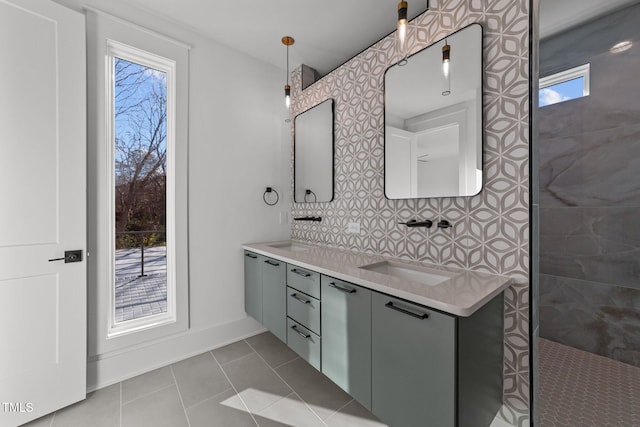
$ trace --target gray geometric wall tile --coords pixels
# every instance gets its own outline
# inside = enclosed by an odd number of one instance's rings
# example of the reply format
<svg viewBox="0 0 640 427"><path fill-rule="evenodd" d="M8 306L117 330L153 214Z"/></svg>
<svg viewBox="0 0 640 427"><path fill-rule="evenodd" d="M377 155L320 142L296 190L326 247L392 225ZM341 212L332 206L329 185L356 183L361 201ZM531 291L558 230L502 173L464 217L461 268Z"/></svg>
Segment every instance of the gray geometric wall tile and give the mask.
<svg viewBox="0 0 640 427"><path fill-rule="evenodd" d="M638 222L638 207L588 207L540 208L540 269L541 273L599 282L614 285L640 289L640 226Z"/></svg>
<svg viewBox="0 0 640 427"><path fill-rule="evenodd" d="M517 279L519 283L505 292L505 377L504 400L509 406L507 415L517 424L528 420L528 262L529 258L528 139L528 61L529 13L527 0L430 0L430 10L417 17L409 25L407 42L409 55L472 23L478 22L483 25L484 87L483 105L484 125L483 169L485 186L480 194L472 197L389 200L384 197L384 71L400 59L395 33L381 40L305 90L300 91L300 69L292 72L292 117L329 97L335 100L335 191L333 203L292 203L292 216L315 212L323 218L320 226L294 222L292 226L292 239L354 249L366 252L509 275ZM446 220L452 224L451 228L410 229L397 223L413 219ZM361 222L361 233L357 236L346 234L347 223L353 221Z"/></svg>

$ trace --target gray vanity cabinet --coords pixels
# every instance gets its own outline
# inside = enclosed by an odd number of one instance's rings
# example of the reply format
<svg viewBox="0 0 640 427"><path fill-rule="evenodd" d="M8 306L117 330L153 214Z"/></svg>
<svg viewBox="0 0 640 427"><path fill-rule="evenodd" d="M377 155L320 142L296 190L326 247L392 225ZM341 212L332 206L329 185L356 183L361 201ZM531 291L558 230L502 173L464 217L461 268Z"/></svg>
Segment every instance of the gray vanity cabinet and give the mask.
<svg viewBox="0 0 640 427"><path fill-rule="evenodd" d="M245 280L245 312L251 316L259 322L262 323L263 319L262 312L262 261L264 257L245 250L244 274Z"/></svg>
<svg viewBox="0 0 640 427"><path fill-rule="evenodd" d="M245 301L246 311L313 366L337 384L384 422L394 427L434 426L441 427L470 427L489 426L502 405L504 296L500 293L467 318L451 315L327 276L320 273L250 252L245 252Z"/></svg>
<svg viewBox="0 0 640 427"><path fill-rule="evenodd" d="M262 275L262 324L283 342L287 342L286 307L286 265L284 262L270 258L262 257L261 267Z"/></svg>
<svg viewBox="0 0 640 427"><path fill-rule="evenodd" d="M245 311L268 329L282 341L286 342L286 264L278 260L270 258L247 251L245 251L244 263L245 283Z"/></svg>
<svg viewBox="0 0 640 427"><path fill-rule="evenodd" d="M395 427L424 425L445 427L455 425L455 318L378 293L374 293L372 304L372 412L384 422Z"/></svg>
<svg viewBox="0 0 640 427"><path fill-rule="evenodd" d="M449 315L382 294L374 292L372 299L372 412L384 422L395 427L411 427L420 425L444 427L452 426L489 426L502 403L502 365L503 298L502 294L494 298L470 317L458 317Z"/></svg>
<svg viewBox="0 0 640 427"><path fill-rule="evenodd" d="M322 339L322 369L323 373L367 408L371 409L371 292L367 289L323 275L321 279L322 313L321 319Z"/></svg>

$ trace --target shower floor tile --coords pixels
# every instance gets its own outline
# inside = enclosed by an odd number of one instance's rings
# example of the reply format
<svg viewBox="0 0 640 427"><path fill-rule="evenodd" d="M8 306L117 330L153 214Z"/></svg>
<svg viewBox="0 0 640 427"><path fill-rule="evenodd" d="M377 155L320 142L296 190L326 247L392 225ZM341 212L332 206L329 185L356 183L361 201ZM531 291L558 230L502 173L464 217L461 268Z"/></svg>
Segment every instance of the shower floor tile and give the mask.
<svg viewBox="0 0 640 427"><path fill-rule="evenodd" d="M544 339L539 338L539 359L540 363L539 378L540 383L539 402L539 415L540 425L544 427L607 427L621 427L640 426L640 368L633 366Z"/></svg>

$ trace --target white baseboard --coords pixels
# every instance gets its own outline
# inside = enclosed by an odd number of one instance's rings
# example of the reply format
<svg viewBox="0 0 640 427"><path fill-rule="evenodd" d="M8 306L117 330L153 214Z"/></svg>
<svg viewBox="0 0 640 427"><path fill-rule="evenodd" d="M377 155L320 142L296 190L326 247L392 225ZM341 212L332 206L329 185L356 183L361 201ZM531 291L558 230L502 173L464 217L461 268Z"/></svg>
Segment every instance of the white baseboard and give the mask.
<svg viewBox="0 0 640 427"><path fill-rule="evenodd" d="M149 342L145 345L138 346L128 351L120 351L112 354L100 355L89 360L87 364L87 393L179 361L251 336L265 331L263 326L250 317L245 318L202 330L190 330L161 340Z"/></svg>

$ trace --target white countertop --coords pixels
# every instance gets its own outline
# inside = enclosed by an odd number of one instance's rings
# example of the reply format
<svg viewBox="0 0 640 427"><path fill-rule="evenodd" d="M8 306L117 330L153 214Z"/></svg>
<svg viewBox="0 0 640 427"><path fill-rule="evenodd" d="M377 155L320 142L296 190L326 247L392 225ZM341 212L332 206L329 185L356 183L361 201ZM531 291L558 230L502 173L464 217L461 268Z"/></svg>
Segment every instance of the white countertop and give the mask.
<svg viewBox="0 0 640 427"><path fill-rule="evenodd" d="M316 246L295 242L282 241L278 242L253 243L242 245L243 249L269 257L377 291L413 302L457 316L468 317L511 285L513 279L504 276L424 263L320 246ZM357 267L378 263L384 260L441 271L452 277L436 285L429 285ZM302 251L291 250L286 247L275 247L289 243L309 248Z"/></svg>

